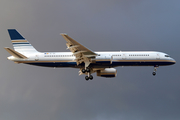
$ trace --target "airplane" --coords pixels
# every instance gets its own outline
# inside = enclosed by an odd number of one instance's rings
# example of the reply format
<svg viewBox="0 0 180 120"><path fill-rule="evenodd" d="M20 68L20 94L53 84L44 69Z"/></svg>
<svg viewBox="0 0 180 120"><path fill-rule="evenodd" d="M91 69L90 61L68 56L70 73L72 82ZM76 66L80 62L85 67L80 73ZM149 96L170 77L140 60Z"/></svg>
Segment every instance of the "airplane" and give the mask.
<svg viewBox="0 0 180 120"><path fill-rule="evenodd" d="M8 29L9 34L13 45L14 50L8 47L3 48L13 56L7 57L7 59L15 62L16 63L21 63L45 67L51 67L56 68L63 67L80 68L79 75L85 74L85 80L92 80L93 78L92 73L97 73L97 76L109 78L116 77L117 75L117 71L114 67L123 66L153 66L154 70L152 74L155 76L156 74L157 68L160 66L174 65L177 62L167 54L162 52L152 51L117 51L99 52L95 52L89 49L76 41L64 33L61 34L64 39L65 39L67 43L66 42L67 49L68 49L72 52L40 52L35 49L16 29Z"/></svg>

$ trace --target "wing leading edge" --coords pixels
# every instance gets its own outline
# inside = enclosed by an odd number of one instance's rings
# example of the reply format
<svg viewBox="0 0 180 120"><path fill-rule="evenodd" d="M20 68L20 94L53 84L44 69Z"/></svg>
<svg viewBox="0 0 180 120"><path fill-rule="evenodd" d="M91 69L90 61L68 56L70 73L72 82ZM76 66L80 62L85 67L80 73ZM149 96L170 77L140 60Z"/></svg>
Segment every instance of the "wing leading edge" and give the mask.
<svg viewBox="0 0 180 120"><path fill-rule="evenodd" d="M61 34L63 37L67 42L66 45L68 50L69 49L71 51L76 58L76 61L77 65L78 65L83 62L85 63L85 68L89 66L89 65L92 61L91 62L91 58L95 58L97 55L97 54L85 47L70 37L66 34L65 33L61 33Z"/></svg>

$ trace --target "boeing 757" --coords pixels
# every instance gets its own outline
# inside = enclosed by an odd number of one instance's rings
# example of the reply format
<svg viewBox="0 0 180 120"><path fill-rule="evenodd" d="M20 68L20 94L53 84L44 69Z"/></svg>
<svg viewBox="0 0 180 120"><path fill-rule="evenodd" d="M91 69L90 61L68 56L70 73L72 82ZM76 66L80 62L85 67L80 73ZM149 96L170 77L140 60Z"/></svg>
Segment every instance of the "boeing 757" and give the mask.
<svg viewBox="0 0 180 120"><path fill-rule="evenodd" d="M95 52L93 51L84 46L73 39L66 34L62 33L62 37L66 40L66 44L67 48L72 52L40 52L35 49L17 30L13 29L8 29L8 30L13 46L14 50L8 47L3 48L13 56L8 57L8 60L14 61L16 63L22 63L32 65L47 67L51 67L55 68L62 67L80 68L79 75L86 74L85 79L88 80L92 80L93 78L92 73L97 73L97 76L110 78L112 77L116 77L117 75L117 71L114 67L123 66L153 66L154 70L152 74L155 76L156 75L156 71L159 66L163 66L172 65L176 63L176 61L167 54L162 52L150 51L121 51Z"/></svg>

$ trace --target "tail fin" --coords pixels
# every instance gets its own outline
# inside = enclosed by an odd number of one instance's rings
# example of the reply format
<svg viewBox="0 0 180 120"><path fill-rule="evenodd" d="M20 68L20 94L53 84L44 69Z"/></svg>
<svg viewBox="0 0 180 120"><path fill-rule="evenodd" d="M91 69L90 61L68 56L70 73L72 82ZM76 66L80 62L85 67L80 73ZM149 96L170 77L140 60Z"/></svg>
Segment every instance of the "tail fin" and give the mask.
<svg viewBox="0 0 180 120"><path fill-rule="evenodd" d="M15 29L8 29L9 34L14 48L14 50L22 54L29 54L38 52L24 37Z"/></svg>

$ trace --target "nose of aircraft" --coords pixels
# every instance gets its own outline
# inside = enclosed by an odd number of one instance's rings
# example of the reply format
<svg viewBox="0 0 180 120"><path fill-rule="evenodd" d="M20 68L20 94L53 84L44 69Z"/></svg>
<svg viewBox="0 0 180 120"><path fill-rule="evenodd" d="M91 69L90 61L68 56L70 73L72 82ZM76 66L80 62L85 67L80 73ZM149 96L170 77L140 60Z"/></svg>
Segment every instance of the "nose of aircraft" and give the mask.
<svg viewBox="0 0 180 120"><path fill-rule="evenodd" d="M172 64L175 64L176 62L172 57L171 60Z"/></svg>

